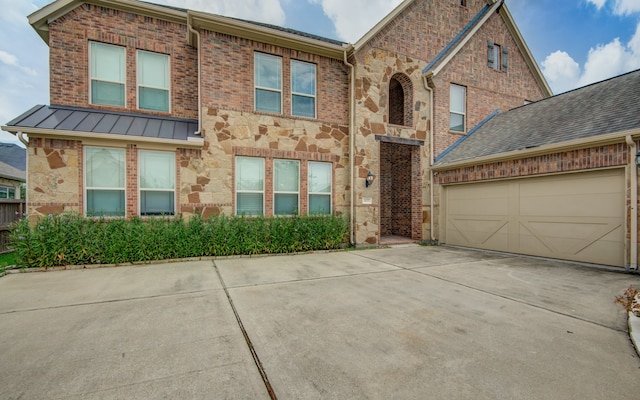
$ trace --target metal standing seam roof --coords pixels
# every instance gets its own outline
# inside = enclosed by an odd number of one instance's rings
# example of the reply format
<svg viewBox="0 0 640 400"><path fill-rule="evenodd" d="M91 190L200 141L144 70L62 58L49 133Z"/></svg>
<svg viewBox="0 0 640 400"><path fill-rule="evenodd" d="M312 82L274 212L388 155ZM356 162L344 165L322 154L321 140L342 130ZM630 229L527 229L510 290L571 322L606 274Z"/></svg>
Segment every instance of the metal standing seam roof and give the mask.
<svg viewBox="0 0 640 400"><path fill-rule="evenodd" d="M640 69L626 74L551 97L495 115L463 140L456 143L437 158L436 165L442 165L476 158L574 140L583 139L635 129L640 129Z"/></svg>
<svg viewBox="0 0 640 400"><path fill-rule="evenodd" d="M177 140L187 140L191 138L201 138L195 134L198 128L197 120L173 118L130 113L122 113L84 108L57 106L38 105L5 125L10 128L39 129L121 135L135 137L155 138Z"/></svg>

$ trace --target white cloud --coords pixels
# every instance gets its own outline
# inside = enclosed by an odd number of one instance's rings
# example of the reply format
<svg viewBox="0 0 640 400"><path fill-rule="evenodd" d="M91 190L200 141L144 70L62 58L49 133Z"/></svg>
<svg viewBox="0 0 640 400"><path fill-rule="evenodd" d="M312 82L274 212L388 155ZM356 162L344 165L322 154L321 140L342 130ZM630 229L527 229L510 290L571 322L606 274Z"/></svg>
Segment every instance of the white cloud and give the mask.
<svg viewBox="0 0 640 400"><path fill-rule="evenodd" d="M563 51L556 51L546 57L542 64L544 74L555 93L560 93L574 88L578 81L580 76L580 66L569 54Z"/></svg>
<svg viewBox="0 0 640 400"><path fill-rule="evenodd" d="M355 42L359 39L370 29L394 9L403 0L308 0L312 3L321 4L324 12L334 24L338 37L342 40L350 42Z"/></svg>
<svg viewBox="0 0 640 400"><path fill-rule="evenodd" d="M0 62L1 62L8 65L14 66L18 66L18 61L16 56L7 52L0 50Z"/></svg>
<svg viewBox="0 0 640 400"><path fill-rule="evenodd" d="M628 15L640 12L640 0L616 0L615 2L614 13L618 15ZM594 0L589 0L592 1ZM601 1L603 0L598 0Z"/></svg>
<svg viewBox="0 0 640 400"><path fill-rule="evenodd" d="M599 10L604 6L607 0L585 0L589 3L593 4Z"/></svg>
<svg viewBox="0 0 640 400"><path fill-rule="evenodd" d="M585 63L582 69L578 63L567 53L563 51L557 51L549 55L542 64L544 74L555 93L559 93L610 78L640 68L640 22L633 36L625 46L618 37L606 44L600 44L590 49Z"/></svg>
<svg viewBox="0 0 640 400"><path fill-rule="evenodd" d="M267 23L277 25L284 25L285 21L285 14L282 8L279 0L219 0L215 1L207 0L154 0L155 3L190 9L226 16Z"/></svg>

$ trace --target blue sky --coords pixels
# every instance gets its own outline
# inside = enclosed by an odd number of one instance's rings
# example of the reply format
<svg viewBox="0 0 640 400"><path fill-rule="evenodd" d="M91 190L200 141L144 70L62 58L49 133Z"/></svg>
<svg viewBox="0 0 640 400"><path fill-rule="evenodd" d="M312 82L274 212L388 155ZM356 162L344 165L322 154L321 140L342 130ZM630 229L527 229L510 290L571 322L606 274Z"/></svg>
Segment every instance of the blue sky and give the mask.
<svg viewBox="0 0 640 400"><path fill-rule="evenodd" d="M507 5L536 60L555 94L640 68L640 0L506 0ZM146 0L161 4L165 4L269 23L353 43L403 0ZM49 104L48 85L48 47L28 24L26 15L51 2L47 0L0 0L0 107L0 124L4 124L37 104ZM17 142L16 137L1 131L0 142Z"/></svg>

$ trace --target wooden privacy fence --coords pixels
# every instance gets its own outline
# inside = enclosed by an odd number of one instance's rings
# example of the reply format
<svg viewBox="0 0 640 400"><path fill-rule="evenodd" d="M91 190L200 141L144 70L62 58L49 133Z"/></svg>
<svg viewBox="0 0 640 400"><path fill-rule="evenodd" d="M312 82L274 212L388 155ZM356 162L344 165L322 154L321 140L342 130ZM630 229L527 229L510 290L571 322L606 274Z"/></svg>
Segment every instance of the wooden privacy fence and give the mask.
<svg viewBox="0 0 640 400"><path fill-rule="evenodd" d="M25 210L25 200L4 199L0 199L0 253L6 252L10 249L7 248L8 243L9 229L11 224L23 217L23 214Z"/></svg>

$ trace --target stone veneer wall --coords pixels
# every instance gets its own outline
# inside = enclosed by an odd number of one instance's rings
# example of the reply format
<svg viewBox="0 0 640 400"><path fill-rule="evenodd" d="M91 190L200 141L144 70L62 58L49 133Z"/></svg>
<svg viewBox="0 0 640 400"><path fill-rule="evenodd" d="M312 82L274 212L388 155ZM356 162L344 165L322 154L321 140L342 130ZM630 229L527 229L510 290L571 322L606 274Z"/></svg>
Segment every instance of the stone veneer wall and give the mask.
<svg viewBox="0 0 640 400"><path fill-rule="evenodd" d="M275 158L300 160L300 187L301 214L306 211L306 161L321 161L333 163L333 201L334 211L340 213L348 212L349 189L348 125L311 120L287 118L280 116L207 108L204 113L203 126L205 133L205 144L200 156L194 151L182 151L180 157L180 186L179 199L182 212L187 216L195 212L207 215L217 215L221 213L232 215L235 211L234 197L235 192L234 169L236 156L252 156L265 158L266 162L265 199L267 215L271 213L272 197L272 185L270 165Z"/></svg>
<svg viewBox="0 0 640 400"><path fill-rule="evenodd" d="M375 175L381 174L380 166L381 146L375 135L387 136L400 139L408 139L422 144L417 152L419 164L425 167L429 165L429 145L428 141L429 119L429 103L428 92L422 89L422 70L426 64L422 61L388 51L365 46L356 56L354 62L356 66L355 97L356 104L355 129L356 148L355 153L356 197L355 202L356 244L377 244L382 233L380 223L382 202L380 195L387 190L380 188L384 180L376 179L371 187L365 189L365 180L370 170ZM407 126L389 125L389 83L392 77L400 72L411 82L413 99L409 112L413 113L413 125ZM425 174L421 172L419 187L412 189L421 194L421 212L411 214L412 226L421 226L419 232L407 236L419 240L429 236L429 193L428 180L424 178ZM363 199L371 200L371 204L364 204Z"/></svg>

